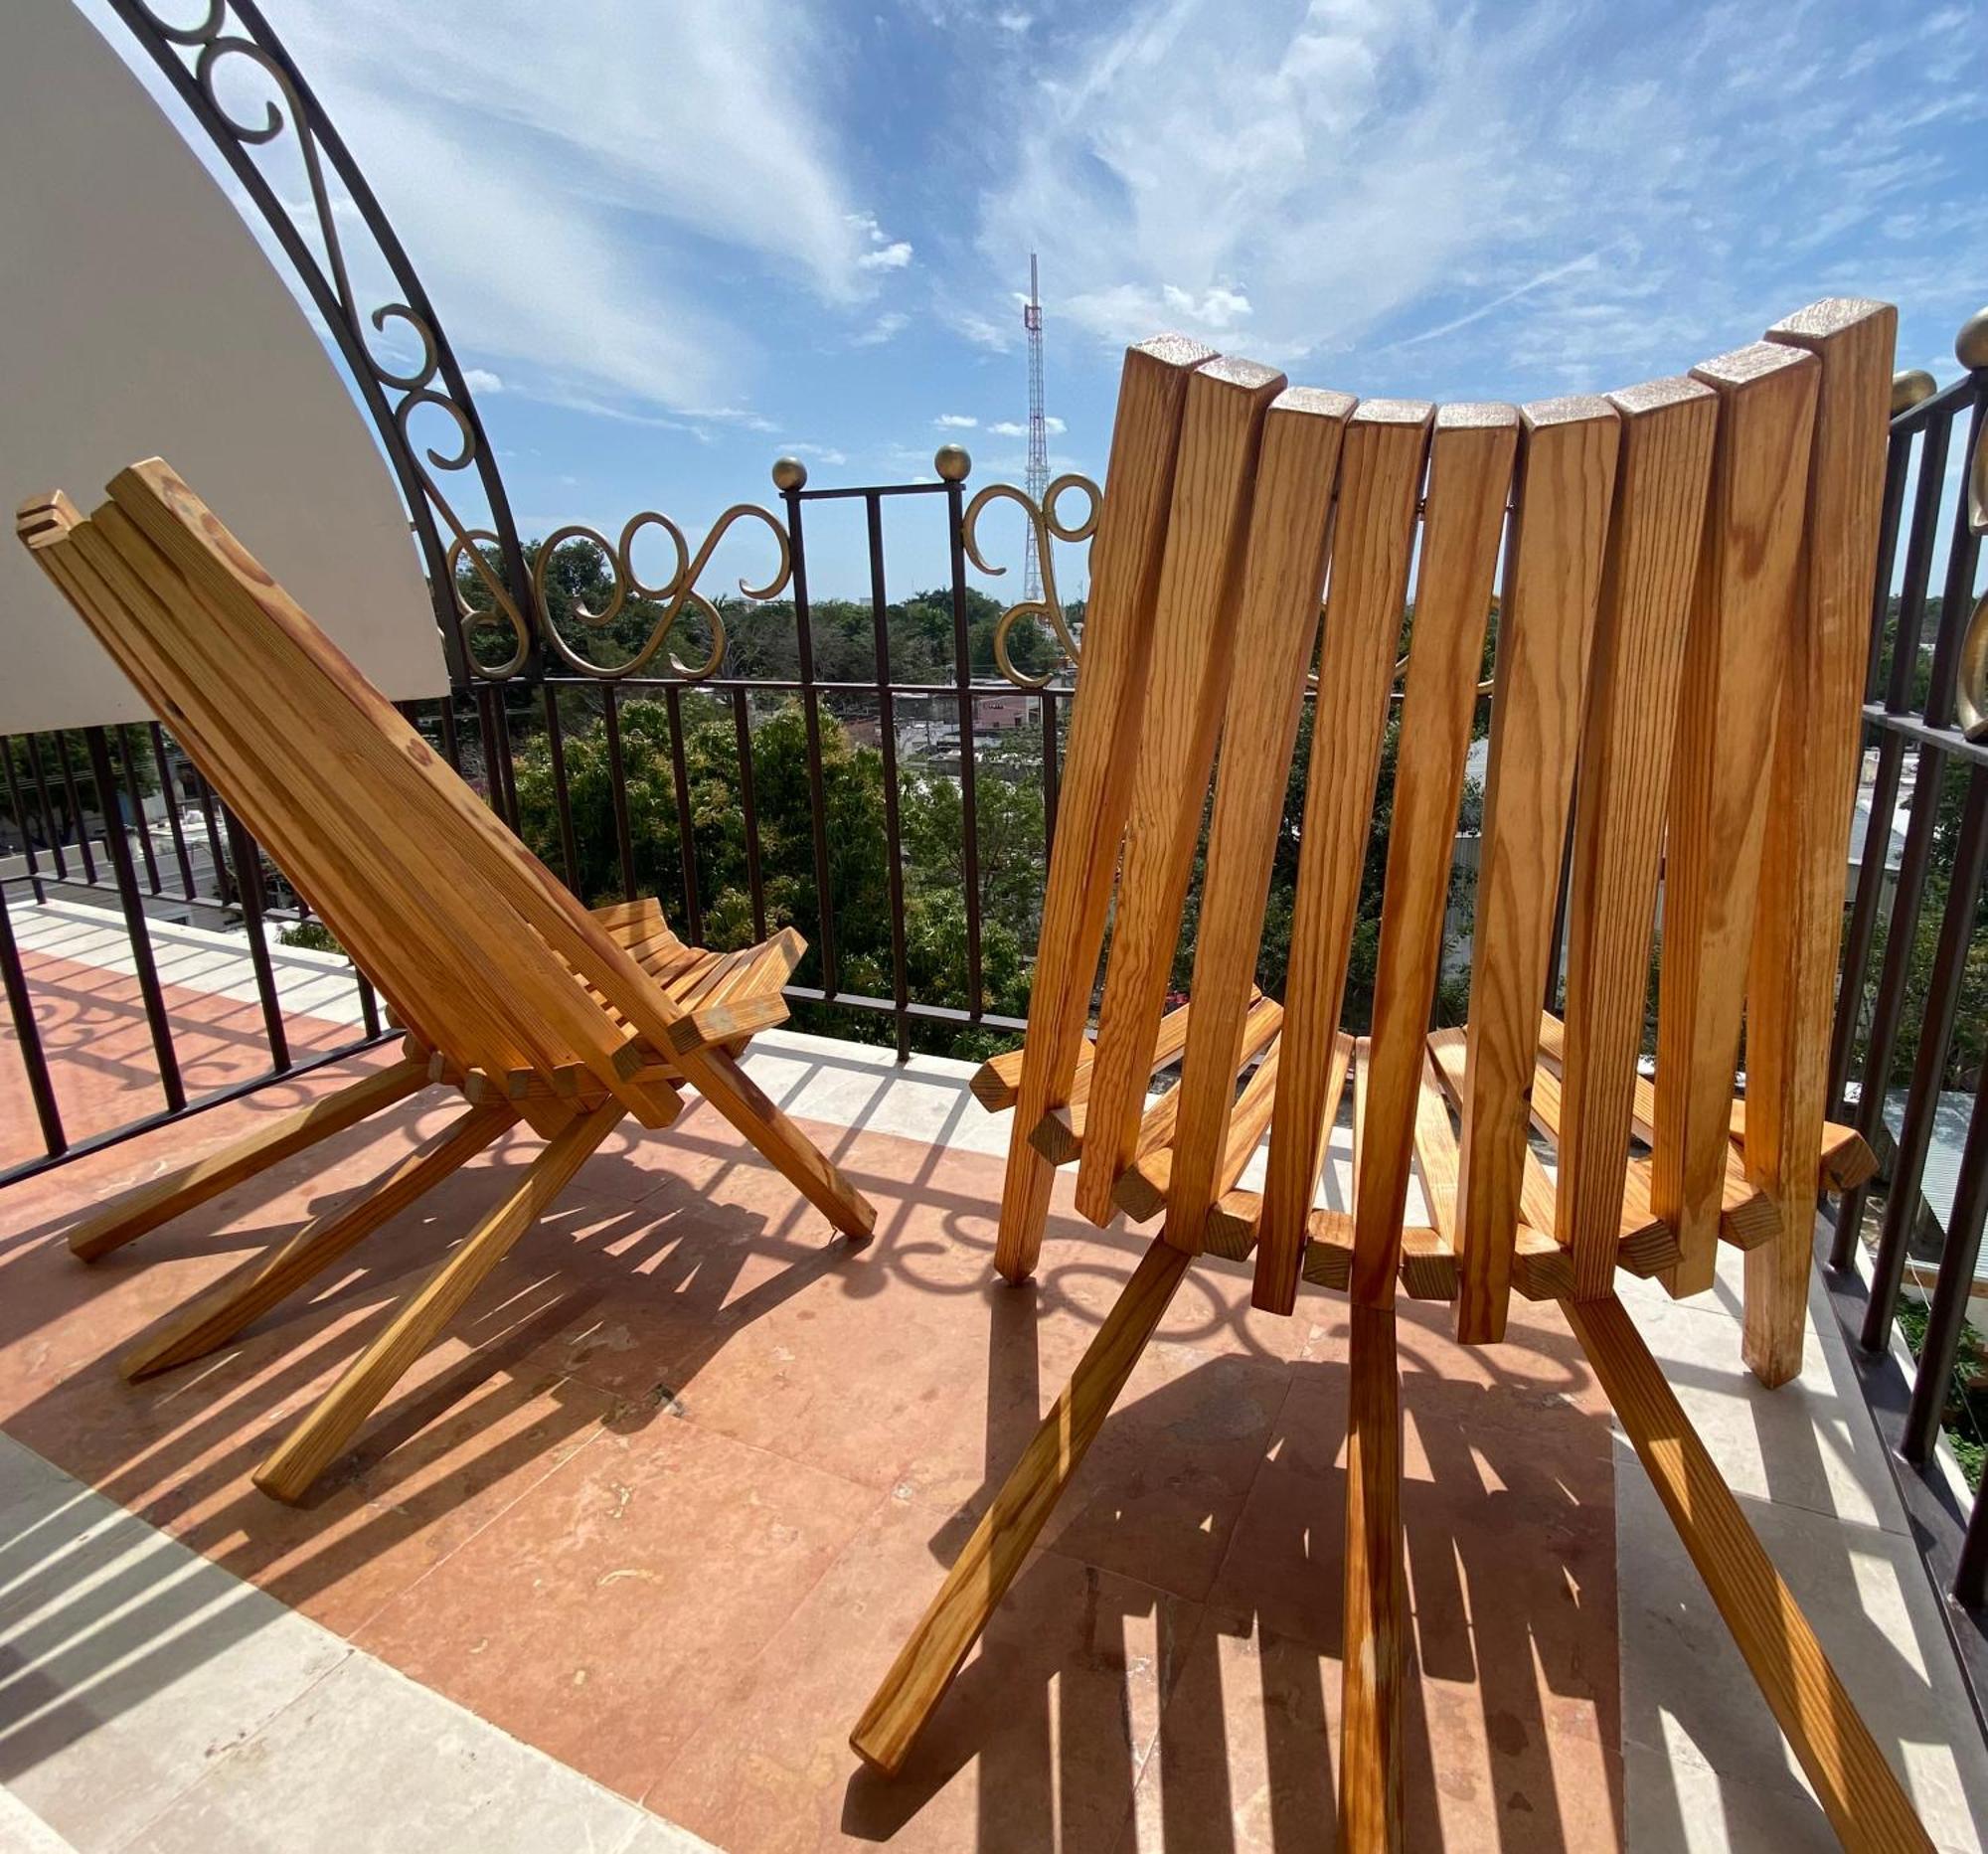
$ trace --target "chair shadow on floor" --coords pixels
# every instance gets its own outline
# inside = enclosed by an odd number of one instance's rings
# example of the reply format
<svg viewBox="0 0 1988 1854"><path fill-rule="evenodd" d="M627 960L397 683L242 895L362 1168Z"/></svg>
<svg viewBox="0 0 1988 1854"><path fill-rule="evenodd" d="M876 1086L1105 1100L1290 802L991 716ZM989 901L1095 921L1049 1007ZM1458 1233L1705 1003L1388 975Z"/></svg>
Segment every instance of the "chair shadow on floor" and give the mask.
<svg viewBox="0 0 1988 1854"><path fill-rule="evenodd" d="M1165 1848L1172 1854L1334 1848L1347 1377L1343 1301L1307 1294L1298 1310L1318 1327L1266 1423L1257 1419L1262 1364L1240 1356L1209 1356L1146 1390L1136 1375L1039 1546L897 1779L857 1767L845 1788L840 1827L851 1838L918 1843L917 1816L976 1760L977 1847ZM1610 1433L1605 1413L1575 1406L1572 1340L1460 1354L1438 1327L1441 1313L1405 1305L1403 1367L1408 1444L1405 1525L1415 1641L1407 1715L1408 1846L1490 1845L1525 1851L1615 1845L1622 1817ZM1062 1387L1035 1383L1040 1297L1057 1292L1054 1265L1039 1286L990 1289L988 1481L931 1541L933 1589L1034 1429L1020 1414ZM1242 1498L1206 1484L1197 1438L1255 1461ZM1214 1532L1222 1542L1213 1557L1190 1564L1189 1540ZM1088 1232L1082 1259L1115 1239ZM1461 1379L1440 1369L1461 1356L1473 1362ZM1246 1304L1246 1276L1238 1270L1235 1302ZM1223 1411L1243 1413L1222 1436Z"/></svg>
<svg viewBox="0 0 1988 1854"><path fill-rule="evenodd" d="M0 1676L0 1780L38 1763L265 1625L271 1610L253 1601L216 1601L214 1581L162 1575L170 1557L153 1526L236 1577L346 1634L427 1568L420 1563L369 1591L366 1568L404 1547L440 1561L453 1546L602 1432L633 1433L670 1412L676 1390L756 1319L859 1255L801 1203L773 1229L765 1216L717 1202L666 1171L629 1181L630 1201L600 1195L555 1209L480 1288L451 1327L297 1507L282 1506L253 1490L248 1478L283 1431L349 1361L379 1319L499 1197L537 1143L528 1138L499 1162L475 1166L380 1230L327 1275L204 1359L134 1386L123 1383L116 1361L141 1335L128 1316L110 1321L116 1340L64 1365L62 1378L8 1412L6 1431L127 1512L73 1547L51 1549L47 1522L0 1533L0 1621L16 1617ZM0 1352L97 1301L161 1280L161 1319L215 1277L172 1264L233 1263L286 1237L302 1218L340 1203L374 1162L382 1131L412 1144L413 1105L254 1180L221 1202L221 1217L196 1211L87 1271L61 1245L62 1216L17 1239L1 1274L39 1283L37 1291L0 1295ZM644 1381L620 1394L568 1372L638 1277L648 1301L668 1304L668 1330L643 1355ZM243 1227L242 1214L282 1200L292 1168L333 1181L265 1227ZM739 1291L742 1269L756 1258L755 1279ZM595 1178L616 1161L603 1149Z"/></svg>

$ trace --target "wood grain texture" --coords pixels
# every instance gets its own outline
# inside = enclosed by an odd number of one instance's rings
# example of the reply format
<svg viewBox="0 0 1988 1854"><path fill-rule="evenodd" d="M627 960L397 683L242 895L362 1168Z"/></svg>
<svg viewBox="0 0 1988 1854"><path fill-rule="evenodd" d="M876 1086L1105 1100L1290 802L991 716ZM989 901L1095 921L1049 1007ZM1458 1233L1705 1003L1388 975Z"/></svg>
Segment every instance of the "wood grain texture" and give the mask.
<svg viewBox="0 0 1988 1854"><path fill-rule="evenodd" d="M1534 1072L1539 1007L1545 984L1619 441L1620 417L1606 401L1575 398L1525 407L1517 499L1500 611L1473 952L1466 1096L1462 1116L1457 1221L1461 1275L1456 1334L1470 1344L1502 1338L1527 1153L1527 1097Z"/></svg>
<svg viewBox="0 0 1988 1854"><path fill-rule="evenodd" d="M1039 1123L1033 1138L1038 1149L1056 1167L1071 1163L1080 1156L1087 1123L1087 1101L1077 1100L1054 1109ZM1151 1153L1173 1144L1182 1097L1177 1086L1145 1105L1135 1142L1133 1168ZM1249 1001L1238 1055L1238 1073L1265 1049L1282 1024L1282 1006L1256 992ZM1187 1005L1164 1021L1154 1055L1153 1072L1155 1076L1179 1055ZM1170 1036L1169 1024L1177 1026Z"/></svg>
<svg viewBox="0 0 1988 1854"><path fill-rule="evenodd" d="M507 1102L473 1106L371 1183L361 1194L322 1214L197 1299L126 1354L120 1362L121 1375L132 1382L205 1356L279 1302L483 1150L516 1121L516 1110Z"/></svg>
<svg viewBox="0 0 1988 1854"><path fill-rule="evenodd" d="M1438 973L1451 864L1491 592L1519 438L1519 415L1512 406L1448 405L1436 415L1397 759L1373 1006L1368 1107L1375 1133L1363 1146L1354 1189L1356 1245L1368 1259L1361 1273L1365 1297L1384 1299L1405 1208L1411 1137L1421 1105L1423 1043Z"/></svg>
<svg viewBox="0 0 1988 1854"><path fill-rule="evenodd" d="M1079 1155L1088 1115L1088 1095L1091 1045L1086 1041L1084 1057L1080 1058L1066 1104L1054 1108L1038 1123L1031 1137L1039 1150L1056 1165L1072 1162ZM1156 1078L1179 1059L1187 1040L1192 1004L1184 1004L1162 1018L1152 1051L1149 1078ZM1262 996L1252 985L1249 1000L1252 1026ZM1276 1027L1272 1021L1246 1053L1252 1054ZM1274 1007L1280 1019L1280 1007Z"/></svg>
<svg viewBox="0 0 1988 1854"><path fill-rule="evenodd" d="M1825 1120L1819 1150L1823 1189L1835 1194L1852 1189L1875 1176L1878 1160L1856 1126ZM1635 1138L1647 1145L1654 1141L1656 1090L1637 1070L1631 1096L1631 1129ZM1542 1014L1541 1057L1558 1066L1564 1062L1564 1025L1550 1012ZM1736 1098L1731 1107L1730 1126L1733 1143L1744 1145L1745 1102Z"/></svg>
<svg viewBox="0 0 1988 1854"><path fill-rule="evenodd" d="M1393 673L1405 611L1415 517L1432 409L1422 402L1368 401L1359 408L1344 439L1301 836L1286 979L1283 1055L1258 1234L1252 1300L1271 1311L1290 1311L1325 1144L1325 1107Z"/></svg>
<svg viewBox="0 0 1988 1854"><path fill-rule="evenodd" d="M1161 1017L1232 669L1228 630L1237 602L1266 408L1285 384L1283 375L1245 361L1226 359L1199 370L1189 382L1152 640L1143 726L1117 743L1122 756L1136 740L1130 800L1093 1060L1087 1123L1075 1194L1078 1212L1100 1226L1113 1215L1113 1188L1132 1157L1155 1034Z"/></svg>
<svg viewBox="0 0 1988 1854"><path fill-rule="evenodd" d="M934 1599L876 1692L851 1735L851 1748L868 1764L895 1774L1017 1573L1058 1499L1079 1465L1177 1289L1191 1258L1158 1239L1146 1253L1089 1345L1072 1378L961 1551Z"/></svg>
<svg viewBox="0 0 1988 1854"><path fill-rule="evenodd" d="M1812 1158L1823 1144L1830 1041L1841 927L1843 877L1857 768L1888 432L1889 384L1894 364L1897 313L1888 304L1838 299L1816 304L1768 331L1767 341L1814 354L1819 374L1796 597L1791 601L1747 990L1745 1162L1749 1177L1773 1198L1783 1221L1777 1242L1747 1255L1742 1350L1748 1366L1768 1386L1784 1382L1801 1368L1818 1176Z"/></svg>
<svg viewBox="0 0 1988 1854"><path fill-rule="evenodd" d="M1260 1228L1261 1193L1233 1186L1220 1197L1208 1217L1206 1246L1209 1251L1233 1260L1246 1260L1254 1252ZM1342 1032L1335 1039L1327 1076L1327 1096L1322 1118L1318 1172L1322 1170L1344 1089L1351 1071L1355 1045L1353 1037Z"/></svg>
<svg viewBox="0 0 1988 1854"><path fill-rule="evenodd" d="M1678 1234L1682 1256L1666 1284L1680 1296L1712 1286L1735 1077L1752 933L1776 712L1785 665L1788 612L1796 588L1818 368L1815 358L1795 348L1757 343L1693 370L1719 397L1719 428L1702 556L1687 644L1667 817L1660 969L1656 1115L1652 1163L1654 1208Z"/></svg>
<svg viewBox="0 0 1988 1854"><path fill-rule="evenodd" d="M610 1100L589 1114L573 1119L539 1154L511 1192L402 1305L357 1361L265 1460L253 1476L254 1485L272 1497L290 1502L300 1498L380 1401L460 1308L471 1292L567 1186L584 1161L627 1112L619 1100Z"/></svg>
<svg viewBox="0 0 1988 1854"><path fill-rule="evenodd" d="M221 1149L117 1197L71 1230L67 1239L74 1254L92 1262L280 1161L293 1156L428 1087L425 1062L403 1062L379 1071L253 1130Z"/></svg>
<svg viewBox="0 0 1988 1854"><path fill-rule="evenodd" d="M996 1267L1010 1280L1026 1279L1037 1264L1054 1173L1029 1138L1048 1109L1066 1102L1082 1043L1125 822L1132 767L1125 744L1138 738L1143 724L1153 619L1170 510L1188 379L1214 352L1176 337L1128 349L1123 366L1098 528L1092 544L1083 658L1072 711L1059 791L1058 828L1047 883L997 1237Z"/></svg>
<svg viewBox="0 0 1988 1854"><path fill-rule="evenodd" d="M1215 1203L1233 1187L1268 1128L1276 1088L1281 1046L1281 1037L1269 1044L1261 1062L1250 1073L1236 1100L1210 1175L1209 1202L1202 1212L1204 1230ZM1142 1222L1170 1207L1177 1162L1178 1118L1175 1127L1176 1144L1159 1147L1139 1156L1120 1176L1114 1188L1114 1200L1132 1222ZM1199 1253L1200 1243L1188 1251L1185 1242L1174 1243L1190 1254Z"/></svg>
<svg viewBox="0 0 1988 1854"><path fill-rule="evenodd" d="M1777 1573L1619 1300L1612 1296L1565 1303L1565 1312L1698 1571L1845 1848L1853 1850L1927 1850L1932 1844L1788 1589Z"/></svg>
<svg viewBox="0 0 1988 1854"><path fill-rule="evenodd" d="M1557 1238L1573 1252L1576 1292L1586 1297L1610 1291L1616 1263L1633 1084L1642 1033L1662 835L1679 690L1716 434L1717 401L1710 388L1690 380L1668 380L1610 397L1623 425L1613 512L1597 611L1577 768L1568 913L1565 1104L1558 1117Z"/></svg>
<svg viewBox="0 0 1988 1854"><path fill-rule="evenodd" d="M1343 1655L1339 1845L1344 1854L1394 1854L1401 1848L1405 1783L1401 1721L1411 1625L1406 1591L1401 1515L1402 1424L1394 1310L1354 1301L1351 1308L1345 1546L1345 1643Z"/></svg>
<svg viewBox="0 0 1988 1854"><path fill-rule="evenodd" d="M1194 1255L1202 1249L1209 1212L1234 1178L1218 1181L1228 1149L1242 1040L1308 667L1316 644L1340 445L1354 403L1351 397L1299 388L1280 393L1265 416L1238 609L1229 648L1242 668L1229 684L1203 879L1191 996L1196 1006L1179 1084L1183 1097L1172 1154L1164 1239Z"/></svg>

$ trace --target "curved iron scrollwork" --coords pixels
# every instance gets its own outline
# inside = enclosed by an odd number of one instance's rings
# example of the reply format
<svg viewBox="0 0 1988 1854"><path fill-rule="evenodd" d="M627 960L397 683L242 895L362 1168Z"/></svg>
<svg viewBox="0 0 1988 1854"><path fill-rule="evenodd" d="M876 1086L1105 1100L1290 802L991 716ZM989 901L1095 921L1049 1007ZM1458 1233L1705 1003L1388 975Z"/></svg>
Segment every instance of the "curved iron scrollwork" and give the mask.
<svg viewBox="0 0 1988 1854"><path fill-rule="evenodd" d="M668 639L686 604L700 612L710 632L710 647L703 662L689 665L672 652L670 664L685 680L698 681L715 674L724 659L728 636L721 611L696 586L723 537L738 520L754 517L769 529L777 548L777 571L762 588L739 581L740 592L750 601L776 597L791 579L792 561L788 531L770 512L754 504L737 504L722 513L693 557L682 529L668 517L650 510L634 516L623 528L617 543L611 546L600 532L584 525L563 526L545 539L533 562L535 598L547 616L545 635L567 664L586 675L610 681L639 674ZM545 580L560 548L581 542L597 551L612 574L608 601L597 611L577 598L572 603L572 617L595 632L605 631L621 615L631 597L663 603L643 643L623 663L603 665L578 653L552 620ZM644 528L661 528L675 548L675 570L659 585L645 584L633 568L633 545Z"/></svg>
<svg viewBox="0 0 1988 1854"><path fill-rule="evenodd" d="M424 290L369 186L278 38L251 0L211 0L196 24L174 25L145 0L111 0L112 6L216 144L292 262L339 347L400 483L423 557L445 652L454 680L502 679L534 666L538 628L533 619L533 590L509 505L474 400ZM353 285L330 180L334 178L392 280L393 295L367 309ZM287 209L257 155L285 140L295 147L310 196L306 225ZM258 113L222 97L224 74L252 74L265 86ZM466 630L489 625L509 631L505 649L481 661L468 647ZM391 330L412 338L416 356L410 364L376 352L375 340ZM434 445L416 441L411 422L423 413L438 415L448 426ZM465 488L481 494L488 519L471 523L455 507ZM487 605L463 599L454 576L464 569L488 591Z"/></svg>
<svg viewBox="0 0 1988 1854"><path fill-rule="evenodd" d="M1059 475L1047 487L1040 507L1022 490L1005 483L990 484L979 491L966 506L962 522L962 540L965 553L979 572L998 577L1007 570L987 564L978 547L977 524L982 511L996 500L1010 500L1021 507L1030 523L1041 581L1041 594L1006 608L993 633L993 651L998 668L1010 682L1023 689L1044 688L1057 672L1054 668L1034 677L1014 666L1009 653L1009 637L1016 623L1026 615L1048 623L1071 667L1079 665L1079 647L1070 630L1056 585L1051 539L1079 544L1094 537L1101 509L1101 491L1091 479L1076 472ZM1086 500L1084 515L1073 523L1059 515L1059 500L1070 490L1081 491Z"/></svg>

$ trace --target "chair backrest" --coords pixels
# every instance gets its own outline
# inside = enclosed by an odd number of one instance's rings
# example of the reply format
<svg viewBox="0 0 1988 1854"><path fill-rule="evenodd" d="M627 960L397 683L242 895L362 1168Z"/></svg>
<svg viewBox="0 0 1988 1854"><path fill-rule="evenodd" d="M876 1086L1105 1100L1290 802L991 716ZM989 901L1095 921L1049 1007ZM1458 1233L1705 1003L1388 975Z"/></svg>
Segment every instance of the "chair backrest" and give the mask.
<svg viewBox="0 0 1988 1854"><path fill-rule="evenodd" d="M1709 1286L1722 1214L1737 1188L1769 1195L1795 1234L1764 1266L1805 1269L1875 554L1895 314L1882 304L1834 299L1678 378L1608 395L1514 407L1351 400L1231 360L1201 365L1187 383L1145 677L1098 1019L1082 1116L1077 1206L1095 1222L1164 1204L1170 1243L1255 1255L1257 1302L1288 1310L1300 1270L1387 1305L1405 1269L1451 1283L1464 1339L1499 1337L1516 1266L1585 1298L1605 1293L1625 1256L1684 1294ZM1458 816L1488 631L1496 629L1467 1032L1430 1037ZM1317 694L1280 1020L1252 992L1279 821L1313 657ZM1401 709L1370 1029L1353 1049L1340 1021L1391 705ZM1327 1138L1350 1071L1354 1093L1354 1189L1345 1214L1314 1209ZM1190 1011L1161 1015L1205 815L1207 826ZM1663 904L1655 1088L1637 1074L1661 872ZM1146 1078L1184 1041L1178 1098L1147 1108ZM1734 1089L1743 1018L1748 1060L1743 1158L1735 1150ZM1557 932L1565 932L1565 1019L1543 1015ZM1234 1189L1267 1122L1270 1147L1261 1195ZM1429 1224L1404 1232L1412 1157ZM1558 1143L1557 1186L1530 1149L1533 1125ZM1304 1257L1321 1240L1338 1252L1324 1267ZM1072 736L1085 723L1080 673Z"/></svg>
<svg viewBox="0 0 1988 1854"><path fill-rule="evenodd" d="M679 1010L645 979L627 953L509 832L163 461L153 459L121 472L109 486L110 499L85 520L59 492L22 505L19 535L202 771L327 925L412 1034L453 1064L498 1076L529 1069L548 1079L579 1063L638 1111L664 1105L630 1049L662 1049Z"/></svg>

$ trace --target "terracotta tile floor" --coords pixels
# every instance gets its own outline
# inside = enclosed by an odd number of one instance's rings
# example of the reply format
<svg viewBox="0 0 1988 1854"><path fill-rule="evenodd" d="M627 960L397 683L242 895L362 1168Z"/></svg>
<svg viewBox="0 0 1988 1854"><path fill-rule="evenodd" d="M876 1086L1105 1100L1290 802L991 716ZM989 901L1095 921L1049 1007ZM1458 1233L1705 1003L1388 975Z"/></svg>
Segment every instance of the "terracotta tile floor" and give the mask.
<svg viewBox="0 0 1988 1854"><path fill-rule="evenodd" d="M1063 1510L897 1783L862 1772L844 1741L852 1721L1137 1258L1139 1239L1078 1226L1061 1197L1039 1280L1008 1290L989 1275L999 1161L847 1127L815 1130L880 1208L877 1240L852 1251L702 1104L666 1133L616 1135L473 1300L300 1511L254 1494L249 1469L536 1143L518 1138L373 1238L319 1286L208 1361L133 1388L113 1368L133 1337L307 1212L382 1169L452 1110L431 1093L85 1269L61 1242L73 1209L351 1076L346 1066L8 1191L0 1224L0 1423L10 1434L201 1552L497 1725L738 1854L877 1842L908 1849L1329 1847L1338 1699L1346 1329L1339 1302L1308 1294L1290 1321L1251 1312L1243 1270L1213 1262L1191 1274ZM1451 1346L1431 1310L1404 1308L1407 1522L1419 1676L1408 1707L1410 1846L1520 1849L1615 1847L1622 1815L1612 1461L1604 1407L1557 1313L1520 1304L1510 1345L1489 1353ZM150 1062L125 979L37 971L66 1012L51 1033L84 1127L129 1115ZM172 1003L203 1028L203 1087L260 1063L255 1008L209 997ZM16 1148L33 1135L17 1064L0 1074L0 1120ZM133 1627L171 1599L134 1590Z"/></svg>

